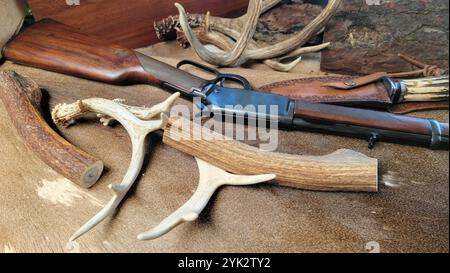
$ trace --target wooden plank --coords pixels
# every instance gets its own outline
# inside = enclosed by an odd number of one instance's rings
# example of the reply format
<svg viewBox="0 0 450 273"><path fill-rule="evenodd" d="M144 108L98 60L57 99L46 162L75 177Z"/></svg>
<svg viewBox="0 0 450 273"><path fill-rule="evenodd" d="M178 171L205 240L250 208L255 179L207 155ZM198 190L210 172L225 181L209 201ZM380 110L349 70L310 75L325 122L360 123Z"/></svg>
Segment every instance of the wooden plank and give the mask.
<svg viewBox="0 0 450 273"><path fill-rule="evenodd" d="M118 44L133 48L143 47L158 42L153 26L153 22L178 13L172 1L144 0L129 1L117 0L80 0L80 5L67 5L65 1L61 0L57 1L49 0L29 0L28 2L33 12L35 19L51 18L76 28L86 33L100 36ZM244 13L248 2L247 0L211 0L207 1L199 0L181 0L179 1L189 12L204 13L209 10L213 15L233 17Z"/></svg>

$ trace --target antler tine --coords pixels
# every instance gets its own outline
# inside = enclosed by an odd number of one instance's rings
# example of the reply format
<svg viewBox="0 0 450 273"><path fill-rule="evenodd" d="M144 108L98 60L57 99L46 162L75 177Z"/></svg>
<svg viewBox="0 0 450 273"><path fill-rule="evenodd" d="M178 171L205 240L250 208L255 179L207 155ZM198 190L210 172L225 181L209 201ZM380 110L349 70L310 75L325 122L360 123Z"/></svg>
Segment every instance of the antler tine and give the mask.
<svg viewBox="0 0 450 273"><path fill-rule="evenodd" d="M251 50L246 51L244 55L247 60L261 60L274 58L281 55L292 51L306 43L310 39L326 25L333 15L339 6L342 0L329 0L328 4L321 13L298 33L291 37L274 45L269 46L262 48Z"/></svg>
<svg viewBox="0 0 450 273"><path fill-rule="evenodd" d="M156 130L163 128L167 123L167 117L163 112L167 111L175 100L180 94L176 93L170 97L164 102L147 109L140 107L126 107L117 102L100 98L93 98L87 99L71 104L65 104L57 105L52 113L52 117L55 122L59 124L67 124L69 120L88 112L98 113L100 116L105 117L109 120L113 119L122 124L129 134L132 144L132 156L129 167L121 183L117 185L110 184L108 187L113 191L114 195L104 208L74 233L70 240L71 241L75 240L96 226L107 217L112 214L126 195L138 176L143 163L145 152L145 139L148 134ZM137 116L144 117L149 120L141 120ZM159 118L155 119L150 119L157 116L159 113Z"/></svg>
<svg viewBox="0 0 450 273"><path fill-rule="evenodd" d="M240 37L241 30L248 20L248 13L247 13L238 18L225 18L213 16L208 16L208 24L210 29L224 34L236 40ZM264 13L271 9L283 0L262 0L262 5L260 14Z"/></svg>
<svg viewBox="0 0 450 273"><path fill-rule="evenodd" d="M175 4L179 12L179 18L181 27L187 39L192 47L201 58L206 61L213 64L230 66L235 65L240 63L240 58L254 34L262 8L262 0L250 0L248 8L247 22L243 28L241 35L230 52L218 53L213 53L204 47L188 24L186 13L184 9L180 4L176 3Z"/></svg>
<svg viewBox="0 0 450 273"><path fill-rule="evenodd" d="M214 31L210 31L206 32L202 31L198 34L198 37L202 42L214 45L219 48L225 51L229 51L233 48L234 44L233 40L227 36L219 32Z"/></svg>
<svg viewBox="0 0 450 273"><path fill-rule="evenodd" d="M236 18L225 18L213 16L209 16L211 30L214 30L227 35L237 40L239 37L242 29L248 21L248 13ZM266 12L281 2L281 0L262 0L262 5L260 15Z"/></svg>
<svg viewBox="0 0 450 273"><path fill-rule="evenodd" d="M149 108L148 107L144 107L130 106L116 101L116 104L117 103L125 108L133 114L138 118L144 120L149 120L153 118L161 113L168 112L177 98L181 95L178 92L173 94L164 101Z"/></svg>
<svg viewBox="0 0 450 273"><path fill-rule="evenodd" d="M291 70L302 60L302 56L301 55L309 53L316 52L320 51L326 48L330 45L329 41L328 43L324 43L316 46L305 47L301 47L293 51L286 55L276 59L273 59L265 60L264 63L273 69L278 71L287 72ZM288 58L295 58L293 57L297 57L295 60L289 63L282 63L281 61Z"/></svg>
<svg viewBox="0 0 450 273"><path fill-rule="evenodd" d="M301 47L279 58L282 60L287 58L291 58L299 56L304 54L316 52L320 51L330 46L331 43L329 42L325 43L323 43L318 45L305 47Z"/></svg>
<svg viewBox="0 0 450 273"><path fill-rule="evenodd" d="M146 232L139 234L137 238L140 240L148 240L157 238L167 233L178 225L184 222L188 222L196 220L201 212L203 210L214 193L218 188L224 185L250 185L265 182L274 179L275 175L271 174L261 175L250 175L248 176L231 174L202 160L196 158L200 174L199 184L197 189L191 198L182 206L162 221L162 222L152 229Z"/></svg>
<svg viewBox="0 0 450 273"><path fill-rule="evenodd" d="M283 0L263 0L262 6L262 10L261 14L266 12L267 11L271 9L282 1Z"/></svg>
<svg viewBox="0 0 450 273"><path fill-rule="evenodd" d="M287 63L282 63L280 59L281 58L275 59L264 60L264 64L277 71L285 72L289 72L290 71L298 65L298 63L300 63L302 59L302 56L298 56L294 61Z"/></svg>

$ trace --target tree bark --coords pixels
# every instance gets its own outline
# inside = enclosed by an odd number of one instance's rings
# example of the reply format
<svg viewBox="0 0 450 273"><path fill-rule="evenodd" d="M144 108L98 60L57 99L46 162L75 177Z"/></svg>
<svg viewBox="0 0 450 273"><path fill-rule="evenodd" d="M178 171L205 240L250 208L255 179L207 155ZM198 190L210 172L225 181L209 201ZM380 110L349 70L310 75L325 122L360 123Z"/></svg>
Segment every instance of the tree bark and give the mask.
<svg viewBox="0 0 450 273"><path fill-rule="evenodd" d="M345 0L327 27L324 36L324 42L332 42L331 47L323 51L321 67L323 71L334 72L345 74L367 74L381 71L392 72L413 71L412 65L400 59L397 55L403 53L430 65L437 65L444 69L448 69L449 48L449 16L448 12L449 2L445 0Z"/></svg>

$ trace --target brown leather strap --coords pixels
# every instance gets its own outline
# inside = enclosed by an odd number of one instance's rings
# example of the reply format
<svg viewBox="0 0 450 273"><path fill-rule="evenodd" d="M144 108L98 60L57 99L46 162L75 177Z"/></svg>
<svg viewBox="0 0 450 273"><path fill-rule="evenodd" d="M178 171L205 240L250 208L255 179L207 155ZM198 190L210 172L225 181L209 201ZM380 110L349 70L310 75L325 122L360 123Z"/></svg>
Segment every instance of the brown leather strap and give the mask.
<svg viewBox="0 0 450 273"><path fill-rule="evenodd" d="M321 86L326 87L330 87L338 89L349 90L363 86L367 85L374 82L378 81L383 78L387 76L387 73L383 72L379 72L373 74L357 78L350 79L346 79L342 81L326 83Z"/></svg>

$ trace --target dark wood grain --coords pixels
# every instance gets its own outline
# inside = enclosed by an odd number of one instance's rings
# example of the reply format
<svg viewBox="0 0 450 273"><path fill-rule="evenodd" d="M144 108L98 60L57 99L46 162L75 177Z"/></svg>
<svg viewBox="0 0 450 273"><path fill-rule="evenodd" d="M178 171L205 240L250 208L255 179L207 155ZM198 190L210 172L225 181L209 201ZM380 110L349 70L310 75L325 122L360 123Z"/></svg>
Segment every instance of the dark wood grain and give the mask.
<svg viewBox="0 0 450 273"><path fill-rule="evenodd" d="M66 141L55 132L51 128L42 117L38 109L41 98L41 92L37 84L31 80L21 76L12 71L0 72L0 96L13 124L27 146L45 162L50 167L67 178L83 187L87 188L93 185L99 178L103 170L103 163L99 160L93 157Z"/></svg>
<svg viewBox="0 0 450 273"><path fill-rule="evenodd" d="M24 31L6 45L3 52L4 57L14 62L57 72L114 84L123 84L129 82L136 82L154 84L159 84L159 80L145 72L133 50L104 41L101 39L81 33L65 25L49 19L38 22Z"/></svg>
<svg viewBox="0 0 450 273"><path fill-rule="evenodd" d="M67 5L65 0L58 1L48 0L29 0L28 3L32 9L34 17L38 20L45 18L51 18L77 28L81 31L86 33L100 36L111 42L117 43L124 46L134 48L143 47L158 42L153 26L154 21L160 20L168 16L177 14L177 10L174 6L174 1L148 0L136 0L132 1L116 0L80 0L80 5ZM212 15L231 17L237 16L244 13L249 0L179 0L178 2L185 6L186 10L190 12L203 13L210 11Z"/></svg>
<svg viewBox="0 0 450 273"><path fill-rule="evenodd" d="M327 122L360 126L385 130L399 131L400 132L432 136L432 130L430 122L426 119L417 118L387 113L385 112L361 109L338 106L304 102L302 101L296 101L296 106L293 114L297 117L310 120L314 120L322 122ZM443 130L443 136L448 137L448 124L441 123L441 127Z"/></svg>

